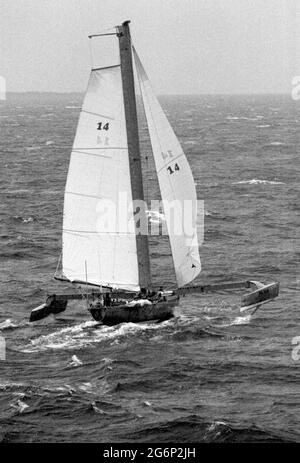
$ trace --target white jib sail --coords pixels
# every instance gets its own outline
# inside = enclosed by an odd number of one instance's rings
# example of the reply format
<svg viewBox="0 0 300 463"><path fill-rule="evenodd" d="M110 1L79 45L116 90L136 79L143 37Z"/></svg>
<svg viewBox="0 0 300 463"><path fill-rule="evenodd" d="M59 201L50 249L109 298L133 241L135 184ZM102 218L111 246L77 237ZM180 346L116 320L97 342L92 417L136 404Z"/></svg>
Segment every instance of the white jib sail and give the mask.
<svg viewBox="0 0 300 463"><path fill-rule="evenodd" d="M79 280L85 282L122 289L138 290L138 268L135 231L133 223L119 220L121 212L120 195L124 196L129 205L132 199L126 129L120 65L106 68L92 70L82 108L72 151L64 198L63 241L62 264L63 274L71 281Z"/></svg>
<svg viewBox="0 0 300 463"><path fill-rule="evenodd" d="M197 199L195 185L190 167L178 140L152 89L150 82L135 50L133 48L137 71L151 142L154 159L165 213L178 286L180 287L192 281L199 273L201 269L197 235Z"/></svg>

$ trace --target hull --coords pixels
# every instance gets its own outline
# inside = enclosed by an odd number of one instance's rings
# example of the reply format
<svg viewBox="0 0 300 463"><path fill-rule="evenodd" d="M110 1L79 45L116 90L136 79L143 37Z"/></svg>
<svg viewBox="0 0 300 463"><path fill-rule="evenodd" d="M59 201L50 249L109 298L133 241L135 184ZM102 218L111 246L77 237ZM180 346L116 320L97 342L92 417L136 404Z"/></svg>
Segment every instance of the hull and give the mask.
<svg viewBox="0 0 300 463"><path fill-rule="evenodd" d="M98 307L90 307L89 311L94 319L106 325L115 325L121 323L135 323L154 320L163 321L172 318L174 315L174 309L178 303L179 297L177 296L172 296L165 301L155 302L150 305L143 305L137 304L133 306L126 304L122 305L105 307L106 306Z"/></svg>

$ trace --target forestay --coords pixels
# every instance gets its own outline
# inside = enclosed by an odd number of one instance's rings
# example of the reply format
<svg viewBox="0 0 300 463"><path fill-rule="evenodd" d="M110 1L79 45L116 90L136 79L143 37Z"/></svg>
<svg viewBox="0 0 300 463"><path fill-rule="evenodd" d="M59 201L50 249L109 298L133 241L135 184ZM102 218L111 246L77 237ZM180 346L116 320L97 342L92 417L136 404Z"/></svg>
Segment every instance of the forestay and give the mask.
<svg viewBox="0 0 300 463"><path fill-rule="evenodd" d="M73 146L65 191L63 229L63 243L62 266L63 274L71 281L86 281L94 284L132 290L139 290L135 229L132 221L128 227L119 221L119 193L126 194L128 203L132 201L125 120L120 65L111 67L92 70L79 121Z"/></svg>
<svg viewBox="0 0 300 463"><path fill-rule="evenodd" d="M198 249L197 228L197 199L194 181L190 167L178 140L151 87L150 82L135 50L133 48L137 71L151 142L167 224L178 287L182 286L193 280L201 270L200 258Z"/></svg>

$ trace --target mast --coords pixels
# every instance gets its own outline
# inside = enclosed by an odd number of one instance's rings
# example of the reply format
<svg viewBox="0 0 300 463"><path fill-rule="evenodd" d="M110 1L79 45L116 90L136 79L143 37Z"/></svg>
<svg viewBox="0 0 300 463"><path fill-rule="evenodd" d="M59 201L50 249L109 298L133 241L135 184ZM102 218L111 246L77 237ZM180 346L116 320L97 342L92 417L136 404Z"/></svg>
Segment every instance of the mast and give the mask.
<svg viewBox="0 0 300 463"><path fill-rule="evenodd" d="M132 201L139 200L144 201L143 183L142 174L139 140L137 114L133 71L131 39L129 25L130 21L126 21L120 26L118 26L118 32L120 56L123 91L126 125L128 149L132 196ZM148 288L151 284L150 264L148 240L148 236L141 234L137 229L136 240L139 280L140 287ZM133 210L134 216L138 211L140 215L146 217L145 204L144 202L142 211Z"/></svg>

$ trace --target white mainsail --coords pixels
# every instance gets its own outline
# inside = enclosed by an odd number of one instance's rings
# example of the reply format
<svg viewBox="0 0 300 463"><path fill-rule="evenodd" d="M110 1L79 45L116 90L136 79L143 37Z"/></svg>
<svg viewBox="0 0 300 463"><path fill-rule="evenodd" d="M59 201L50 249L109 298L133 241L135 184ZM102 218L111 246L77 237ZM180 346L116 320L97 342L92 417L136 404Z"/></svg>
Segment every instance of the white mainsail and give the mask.
<svg viewBox="0 0 300 463"><path fill-rule="evenodd" d="M201 269L197 235L197 199L194 181L190 167L178 140L151 87L150 82L136 52L133 47L136 66L152 147L166 219L178 286L180 287L190 282L200 273ZM186 211L190 212L192 216L185 219ZM166 212L170 206L174 214ZM185 228L189 223L189 230Z"/></svg>
<svg viewBox="0 0 300 463"><path fill-rule="evenodd" d="M139 290L136 238L134 226L125 227L120 225L119 216L119 194L125 194L130 205L132 198L122 84L120 65L105 68L92 70L82 108L72 151L64 198L63 240L62 267L63 274L71 281L81 281L99 285L132 290Z"/></svg>

